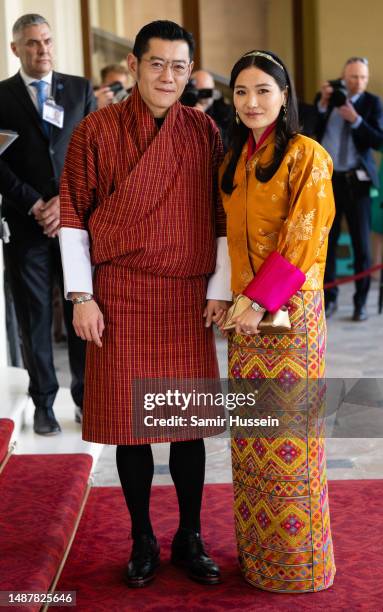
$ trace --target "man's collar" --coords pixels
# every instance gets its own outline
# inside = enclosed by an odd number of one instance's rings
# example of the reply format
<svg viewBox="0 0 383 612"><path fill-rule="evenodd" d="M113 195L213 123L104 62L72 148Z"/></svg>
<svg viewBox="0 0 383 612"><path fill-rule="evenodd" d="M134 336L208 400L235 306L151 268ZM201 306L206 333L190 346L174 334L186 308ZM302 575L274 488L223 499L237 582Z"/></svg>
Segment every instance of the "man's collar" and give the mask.
<svg viewBox="0 0 383 612"><path fill-rule="evenodd" d="M362 96L364 92L360 93L358 93L353 95L350 98L348 94L348 100L350 100L353 104ZM344 82L344 79L340 79L340 81L342 85L342 87L346 88L347 91L345 80Z"/></svg>
<svg viewBox="0 0 383 612"><path fill-rule="evenodd" d="M362 96L364 92L360 93L358 93L353 95L353 96L349 98L352 103L355 104L356 101Z"/></svg>
<svg viewBox="0 0 383 612"><path fill-rule="evenodd" d="M51 85L52 81L52 79L53 71L51 71L41 79L37 79L26 74L22 67L21 67L19 72L22 79L27 86L31 84L32 82L36 82L37 80L41 80L46 83L50 85Z"/></svg>

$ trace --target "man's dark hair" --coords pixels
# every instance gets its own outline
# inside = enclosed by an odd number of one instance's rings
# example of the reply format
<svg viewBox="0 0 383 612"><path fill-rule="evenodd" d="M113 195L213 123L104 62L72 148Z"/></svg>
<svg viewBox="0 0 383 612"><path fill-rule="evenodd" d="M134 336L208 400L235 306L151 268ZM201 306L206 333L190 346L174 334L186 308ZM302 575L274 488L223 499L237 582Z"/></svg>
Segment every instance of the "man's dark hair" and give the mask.
<svg viewBox="0 0 383 612"><path fill-rule="evenodd" d="M41 25L45 24L50 27L46 19L42 16L38 14L25 14L18 18L14 24L12 29L13 39L27 27L35 25Z"/></svg>
<svg viewBox="0 0 383 612"><path fill-rule="evenodd" d="M163 40L176 41L184 41L188 44L190 60L193 60L195 45L193 35L175 22L164 20L157 20L145 25L138 33L136 37L133 49L133 53L140 62L143 54L149 49L149 40L153 38L158 38Z"/></svg>

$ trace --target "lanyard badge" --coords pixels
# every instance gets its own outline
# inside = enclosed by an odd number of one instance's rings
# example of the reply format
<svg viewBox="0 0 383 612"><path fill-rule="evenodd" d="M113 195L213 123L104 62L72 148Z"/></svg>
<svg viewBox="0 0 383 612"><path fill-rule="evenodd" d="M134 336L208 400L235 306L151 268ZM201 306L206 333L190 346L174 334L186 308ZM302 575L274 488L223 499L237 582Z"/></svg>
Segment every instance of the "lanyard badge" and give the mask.
<svg viewBox="0 0 383 612"><path fill-rule="evenodd" d="M44 102L43 107L43 112L42 114L43 120L59 128L63 128L64 118L64 108L56 104L53 98L49 98Z"/></svg>

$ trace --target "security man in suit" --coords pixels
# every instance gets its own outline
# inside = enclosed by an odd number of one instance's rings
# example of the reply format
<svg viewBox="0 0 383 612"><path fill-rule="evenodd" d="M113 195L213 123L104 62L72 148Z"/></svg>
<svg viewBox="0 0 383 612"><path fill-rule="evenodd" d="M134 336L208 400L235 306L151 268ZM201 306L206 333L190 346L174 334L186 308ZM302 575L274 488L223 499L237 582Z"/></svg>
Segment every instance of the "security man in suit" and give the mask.
<svg viewBox="0 0 383 612"><path fill-rule="evenodd" d="M51 335L52 315L52 290L55 279L62 286L62 271L57 235L59 227L59 182L67 148L73 129L90 112L96 108L91 85L85 78L57 73L52 70L53 43L50 27L45 18L35 14L28 14L18 18L13 27L12 51L21 61L20 71L12 77L0 82L0 128L16 131L19 137L2 157L2 180L13 186L11 195L3 199L3 213L10 227L11 239L4 247L4 257L13 296L22 339L23 358L30 377L29 392L35 405L34 432L43 435L55 434L61 431L53 411L53 405L58 388L54 365ZM83 397L83 376L85 360L85 343L75 335L72 324L72 306L70 301L64 300L64 315L67 332L70 369L72 377L71 392L76 407L75 418L80 423Z"/></svg>
<svg viewBox="0 0 383 612"><path fill-rule="evenodd" d="M369 77L368 59L360 57L351 57L345 64L341 80L324 83L316 99L317 117L318 121L317 130L318 140L330 154L334 163L333 184L336 207L336 216L330 233L325 278L325 284L335 280L336 272L336 248L341 228L341 220L344 213L348 225L354 253L355 274L366 270L371 266L370 251L370 220L371 212L370 185L379 186L377 170L371 149L380 149L383 143L383 110L381 100L376 96L366 91ZM370 285L370 276L355 282L353 321L363 321L367 319L366 301ZM338 289L336 287L325 291L326 316L330 317L337 308Z"/></svg>

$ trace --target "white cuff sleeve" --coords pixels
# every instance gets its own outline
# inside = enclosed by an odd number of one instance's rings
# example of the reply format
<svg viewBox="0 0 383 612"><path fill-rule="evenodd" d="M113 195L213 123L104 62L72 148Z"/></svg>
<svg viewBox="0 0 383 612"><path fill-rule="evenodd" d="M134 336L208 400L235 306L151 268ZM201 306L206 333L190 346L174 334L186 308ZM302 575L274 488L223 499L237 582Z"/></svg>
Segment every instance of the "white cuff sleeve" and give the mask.
<svg viewBox="0 0 383 612"><path fill-rule="evenodd" d="M227 237L219 237L217 240L217 252L216 267L215 271L211 276L208 282L207 293L207 299L223 300L230 301L232 300L231 282L231 266L228 251Z"/></svg>
<svg viewBox="0 0 383 612"><path fill-rule="evenodd" d="M61 253L64 283L64 294L66 299L68 299L68 293L73 292L81 292L93 294L92 269L90 257L89 242L89 235L86 230L64 227L59 230L59 238Z"/></svg>

